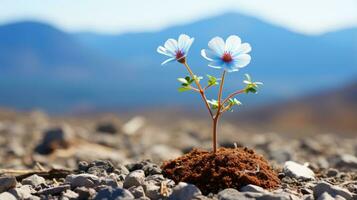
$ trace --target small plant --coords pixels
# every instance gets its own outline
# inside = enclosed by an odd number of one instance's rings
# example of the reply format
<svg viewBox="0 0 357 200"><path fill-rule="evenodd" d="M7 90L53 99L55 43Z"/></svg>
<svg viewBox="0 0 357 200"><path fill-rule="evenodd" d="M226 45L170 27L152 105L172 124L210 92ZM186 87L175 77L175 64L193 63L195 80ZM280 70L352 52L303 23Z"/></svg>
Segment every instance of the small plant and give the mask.
<svg viewBox="0 0 357 200"><path fill-rule="evenodd" d="M157 52L166 56L170 57L161 64L163 65L171 62L176 61L184 65L188 71L189 75L183 78L178 78L178 80L181 84L177 91L181 92L190 90L200 94L212 120L213 128L212 134L213 142L213 152L217 152L217 125L220 117L227 111L233 111L233 107L241 105L241 102L235 98L237 94L250 93L256 93L261 82L253 82L248 74L245 74L246 80L242 81L247 85L243 89L235 91L223 99L222 94L226 72L236 72L250 63L251 58L248 53L251 51L251 46L247 43L241 43L241 40L238 36L234 35L229 36L225 41L220 37L215 37L209 41L208 46L210 48L201 50L201 55L210 62L207 66L218 69L223 69L222 75L220 79L210 75L207 75L207 84L203 87L201 84L203 77L195 75L187 63L187 56L194 39L182 33L177 40L173 39L168 39L163 46L158 47ZM208 100L206 96L206 92L208 89L219 85L217 99Z"/></svg>

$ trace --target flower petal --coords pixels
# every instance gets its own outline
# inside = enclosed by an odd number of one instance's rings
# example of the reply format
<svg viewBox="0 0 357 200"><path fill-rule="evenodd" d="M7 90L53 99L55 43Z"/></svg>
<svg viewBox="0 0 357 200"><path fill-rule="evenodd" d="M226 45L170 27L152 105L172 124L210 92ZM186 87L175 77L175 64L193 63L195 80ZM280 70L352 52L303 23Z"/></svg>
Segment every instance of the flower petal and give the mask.
<svg viewBox="0 0 357 200"><path fill-rule="evenodd" d="M201 52L201 56L208 60L208 61L219 60L220 60L220 56L219 58L212 50L206 49L202 49Z"/></svg>
<svg viewBox="0 0 357 200"><path fill-rule="evenodd" d="M157 52L164 55L172 57L173 55L174 57L174 55L167 51L166 48L165 48L161 46L160 45L157 49Z"/></svg>
<svg viewBox="0 0 357 200"><path fill-rule="evenodd" d="M221 60L211 60L213 61L209 63L208 66L216 69L221 69L224 64Z"/></svg>
<svg viewBox="0 0 357 200"><path fill-rule="evenodd" d="M168 63L176 60L175 58L170 58L161 63L161 65L164 65Z"/></svg>
<svg viewBox="0 0 357 200"><path fill-rule="evenodd" d="M237 56L239 54L245 54L249 53L252 49L249 43L243 43L243 44L239 46L239 47L233 54L233 56Z"/></svg>
<svg viewBox="0 0 357 200"><path fill-rule="evenodd" d="M251 56L247 54L241 54L237 56L234 59L234 63L235 67L242 68L246 66L250 63L251 59Z"/></svg>
<svg viewBox="0 0 357 200"><path fill-rule="evenodd" d="M178 49L178 44L176 40L172 39L168 39L165 43L164 46L168 52L169 52L174 55L175 55L175 53Z"/></svg>
<svg viewBox="0 0 357 200"><path fill-rule="evenodd" d="M181 34L179 37L178 42L178 49L182 50L185 53L187 53L194 40L194 38L190 38L189 36L185 34Z"/></svg>
<svg viewBox="0 0 357 200"><path fill-rule="evenodd" d="M235 52L238 50L241 45L241 39L236 35L233 35L229 36L226 40L225 47L225 51L234 53Z"/></svg>
<svg viewBox="0 0 357 200"><path fill-rule="evenodd" d="M223 55L225 49L225 45L224 40L220 37L215 37L209 41L208 45L211 50L219 56Z"/></svg>

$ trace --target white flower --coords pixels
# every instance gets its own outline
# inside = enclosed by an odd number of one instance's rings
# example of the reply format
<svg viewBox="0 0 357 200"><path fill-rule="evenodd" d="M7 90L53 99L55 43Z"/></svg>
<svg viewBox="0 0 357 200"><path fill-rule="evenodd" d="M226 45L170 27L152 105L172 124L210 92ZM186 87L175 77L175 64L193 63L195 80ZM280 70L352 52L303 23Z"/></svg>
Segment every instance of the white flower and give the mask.
<svg viewBox="0 0 357 200"><path fill-rule="evenodd" d="M194 40L194 38L190 38L189 36L185 34L181 34L178 39L178 40L173 39L169 39L165 42L164 46L160 46L157 48L157 52L164 55L165 55L171 58L164 61L161 65L163 65L170 62L175 61L175 60L181 63L185 63L185 58L188 54L188 52Z"/></svg>
<svg viewBox="0 0 357 200"><path fill-rule="evenodd" d="M247 54L251 51L251 46L247 43L241 43L241 39L235 35L230 35L225 42L221 37L215 37L208 42L209 49L204 49L201 51L201 55L210 62L208 66L219 69L223 67L229 72L237 71L241 68L246 67L250 62L251 56Z"/></svg>

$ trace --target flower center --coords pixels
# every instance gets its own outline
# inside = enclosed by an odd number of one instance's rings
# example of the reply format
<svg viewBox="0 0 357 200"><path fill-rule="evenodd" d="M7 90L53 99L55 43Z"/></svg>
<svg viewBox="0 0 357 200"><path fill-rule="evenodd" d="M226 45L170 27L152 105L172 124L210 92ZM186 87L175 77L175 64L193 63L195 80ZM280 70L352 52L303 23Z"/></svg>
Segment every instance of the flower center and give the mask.
<svg viewBox="0 0 357 200"><path fill-rule="evenodd" d="M221 58L222 60L223 61L227 63L231 62L233 60L231 54L229 52L225 52Z"/></svg>
<svg viewBox="0 0 357 200"><path fill-rule="evenodd" d="M184 54L181 50L177 50L176 53L176 58L177 60L182 58L184 55Z"/></svg>

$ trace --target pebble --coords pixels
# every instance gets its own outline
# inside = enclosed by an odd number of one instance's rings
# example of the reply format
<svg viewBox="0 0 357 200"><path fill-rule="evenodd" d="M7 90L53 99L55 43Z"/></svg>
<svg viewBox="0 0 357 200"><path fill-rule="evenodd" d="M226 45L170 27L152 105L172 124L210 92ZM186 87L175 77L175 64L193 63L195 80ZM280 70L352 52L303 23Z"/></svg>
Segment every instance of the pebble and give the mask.
<svg viewBox="0 0 357 200"><path fill-rule="evenodd" d="M59 127L51 129L50 129L45 132L41 142L35 149L36 152L42 154L48 154L52 153L55 149L61 149L68 148L72 139L73 139L73 134L74 136L72 129L68 126L61 126L63 127Z"/></svg>
<svg viewBox="0 0 357 200"><path fill-rule="evenodd" d="M151 199L159 199L164 197L160 194L160 186L158 186L150 182L146 182L148 183L145 183L144 187L146 196L150 198Z"/></svg>
<svg viewBox="0 0 357 200"><path fill-rule="evenodd" d="M71 190L67 190L62 194L61 199L62 200L77 200L79 196L80 195L75 192Z"/></svg>
<svg viewBox="0 0 357 200"><path fill-rule="evenodd" d="M267 191L261 187L254 185L250 184L245 186L241 188L240 187L240 192L249 192L262 193L266 193Z"/></svg>
<svg viewBox="0 0 357 200"><path fill-rule="evenodd" d="M133 171L127 175L124 181L124 185L123 183L124 188L129 188L133 186L139 186L144 184L145 180L145 174L143 170L137 170Z"/></svg>
<svg viewBox="0 0 357 200"><path fill-rule="evenodd" d="M347 154L341 154L343 155L339 155L339 157L337 159L336 167L347 169L357 169L357 157L353 155Z"/></svg>
<svg viewBox="0 0 357 200"><path fill-rule="evenodd" d="M57 195L65 191L70 189L70 185L69 185L65 184L67 185L62 185L49 188L47 188L43 189L38 192L39 195Z"/></svg>
<svg viewBox="0 0 357 200"><path fill-rule="evenodd" d="M96 191L92 188L79 187L74 190L79 196L78 197L78 199L90 199L90 197L93 197L96 193Z"/></svg>
<svg viewBox="0 0 357 200"><path fill-rule="evenodd" d="M327 177L334 177L338 175L339 171L337 169L332 168L328 169L328 170L326 174Z"/></svg>
<svg viewBox="0 0 357 200"><path fill-rule="evenodd" d="M4 193L0 193L0 200L17 200L17 198L15 196L8 192L2 192Z"/></svg>
<svg viewBox="0 0 357 200"><path fill-rule="evenodd" d="M134 187L136 186L129 188L128 191L131 192L132 195L136 198L146 197L145 196L145 192L143 187L141 186Z"/></svg>
<svg viewBox="0 0 357 200"><path fill-rule="evenodd" d="M10 189L15 187L17 183L16 178L11 176L3 176L1 177L0 178L0 193L4 192Z"/></svg>
<svg viewBox="0 0 357 200"><path fill-rule="evenodd" d="M284 163L283 172L286 176L293 178L304 180L314 180L315 178L314 172L306 166L300 164L293 161L288 161Z"/></svg>
<svg viewBox="0 0 357 200"><path fill-rule="evenodd" d="M68 175L66 178L65 182L71 185L72 188L81 187L85 187L90 188L94 187L100 183L98 182L100 182L98 177L92 174L79 174L77 175Z"/></svg>
<svg viewBox="0 0 357 200"><path fill-rule="evenodd" d="M180 182L174 187L172 193L169 197L169 200L189 200L193 199L197 196L201 195L201 192L195 185L186 183L184 182Z"/></svg>
<svg viewBox="0 0 357 200"><path fill-rule="evenodd" d="M46 185L46 182L44 178L35 174L33 175L28 177L24 179L23 179L21 183L24 185L30 185L34 187L36 187L42 184Z"/></svg>
<svg viewBox="0 0 357 200"><path fill-rule="evenodd" d="M133 200L134 198L134 197L128 190L120 188L115 188L107 187L98 191L98 192L93 199L94 200L101 200L105 199L109 200L113 199L118 200Z"/></svg>
<svg viewBox="0 0 357 200"><path fill-rule="evenodd" d="M223 190L218 193L218 200L249 200L254 198L252 198L247 197L242 193L241 193L235 189L231 188L228 188Z"/></svg>
<svg viewBox="0 0 357 200"><path fill-rule="evenodd" d="M31 194L36 192L35 191L32 187L31 185L24 185L16 188L14 188L9 190L10 193L14 195L17 199L35 199L40 197L34 196Z"/></svg>
<svg viewBox="0 0 357 200"><path fill-rule="evenodd" d="M327 193L333 197L335 197L338 195L346 199L347 200L349 200L353 198L353 194L347 190L343 188L336 186L334 186L326 182L322 181L322 182L317 183L313 189L314 194L315 198L317 198L321 196L322 194L326 192Z"/></svg>
<svg viewBox="0 0 357 200"><path fill-rule="evenodd" d="M326 192L325 192L316 199L318 200L344 200L346 199L338 195L334 197L333 197L329 194Z"/></svg>
<svg viewBox="0 0 357 200"><path fill-rule="evenodd" d="M108 122L106 123L102 123L98 124L96 130L98 131L96 132L103 133L114 134L118 132L117 128L116 127L113 123Z"/></svg>

